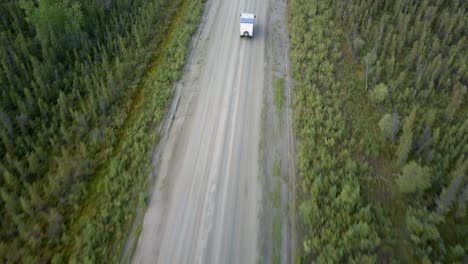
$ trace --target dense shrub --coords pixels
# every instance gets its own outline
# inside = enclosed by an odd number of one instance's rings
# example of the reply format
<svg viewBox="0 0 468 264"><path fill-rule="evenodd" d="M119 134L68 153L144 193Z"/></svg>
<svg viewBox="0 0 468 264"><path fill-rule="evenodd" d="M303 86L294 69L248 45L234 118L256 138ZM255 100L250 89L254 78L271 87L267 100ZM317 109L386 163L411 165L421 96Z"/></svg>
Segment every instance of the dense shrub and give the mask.
<svg viewBox="0 0 468 264"><path fill-rule="evenodd" d="M466 262L468 249L468 221L465 211L467 200L468 107L466 94L468 83L468 30L468 1L411 1L356 0L342 1L293 0L289 4L289 21L291 36L291 56L292 74L295 80L295 132L299 142L298 161L299 184L302 188L298 193L300 222L298 226L302 248L300 256L302 262L385 262L400 261L404 263L423 262ZM349 240L345 238L349 228L357 225L368 231ZM348 188L352 189L352 210L342 204L341 194Z"/></svg>

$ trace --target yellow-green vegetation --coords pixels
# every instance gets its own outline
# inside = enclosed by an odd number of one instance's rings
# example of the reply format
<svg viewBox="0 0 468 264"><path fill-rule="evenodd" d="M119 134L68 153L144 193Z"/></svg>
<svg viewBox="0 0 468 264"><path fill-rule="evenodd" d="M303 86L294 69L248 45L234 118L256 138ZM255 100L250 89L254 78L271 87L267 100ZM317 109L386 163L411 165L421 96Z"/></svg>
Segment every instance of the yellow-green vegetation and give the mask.
<svg viewBox="0 0 468 264"><path fill-rule="evenodd" d="M281 185L279 181L280 180L277 180L274 186L274 189L270 191L269 192L270 203L274 209L280 209L281 203Z"/></svg>
<svg viewBox="0 0 468 264"><path fill-rule="evenodd" d="M272 263L275 264L280 264L281 262L281 258L282 236L282 215L281 211L276 211L273 216L272 227Z"/></svg>
<svg viewBox="0 0 468 264"><path fill-rule="evenodd" d="M468 1L416 1L412 0L390 1L359 0L343 1L293 0L289 2L289 21L291 36L291 57L292 73L296 84L294 88L294 128L298 141L298 198L300 252L299 263L353 263L397 262L408 263L433 261L442 263L466 261L468 249L468 217L466 211L468 199L468 112L466 96L468 81L468 31Z"/></svg>
<svg viewBox="0 0 468 264"><path fill-rule="evenodd" d="M284 78L278 78L278 77L274 79L274 100L277 107L278 113L281 117L281 114L284 102Z"/></svg>
<svg viewBox="0 0 468 264"><path fill-rule="evenodd" d="M75 263L116 263L137 205L143 203L143 195L151 164L150 152L158 137L156 130L171 97L173 83L179 76L187 54L190 37L197 25L202 11L203 1L170 1L160 0L138 1L98 1L42 0L36 5L28 1L11 1L0 4L1 21L0 26L0 88L1 99L0 110L0 192L1 196L0 263L70 262Z"/></svg>
<svg viewBox="0 0 468 264"><path fill-rule="evenodd" d="M269 192L270 200L271 205L273 210L272 211L271 234L272 258L272 263L281 263L281 246L283 241L282 236L282 226L283 212L281 206L281 185L280 178L274 179L274 185L273 189ZM279 166L279 159L277 159L278 162L275 161L274 170L272 175L280 177Z"/></svg>

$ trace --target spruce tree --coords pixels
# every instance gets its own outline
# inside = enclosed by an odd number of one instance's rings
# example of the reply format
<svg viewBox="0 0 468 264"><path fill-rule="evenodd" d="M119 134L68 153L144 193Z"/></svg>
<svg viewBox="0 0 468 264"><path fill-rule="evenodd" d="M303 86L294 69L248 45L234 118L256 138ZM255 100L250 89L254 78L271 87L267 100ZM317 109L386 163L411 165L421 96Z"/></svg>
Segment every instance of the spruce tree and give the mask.
<svg viewBox="0 0 468 264"><path fill-rule="evenodd" d="M403 132L401 136L400 137L399 143L396 154L397 158L397 164L402 167L405 163L407 159L412 148L413 138L413 124L415 120L416 114L416 109L413 109L409 116L406 117L405 120L403 127Z"/></svg>

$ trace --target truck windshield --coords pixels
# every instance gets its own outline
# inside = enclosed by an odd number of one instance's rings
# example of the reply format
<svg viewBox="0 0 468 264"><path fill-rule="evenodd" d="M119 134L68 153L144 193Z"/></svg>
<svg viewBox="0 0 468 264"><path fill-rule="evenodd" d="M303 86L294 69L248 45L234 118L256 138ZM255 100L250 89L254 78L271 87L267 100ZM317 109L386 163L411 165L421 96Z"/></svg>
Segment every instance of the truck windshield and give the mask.
<svg viewBox="0 0 468 264"><path fill-rule="evenodd" d="M252 24L254 23L254 19L252 18L241 18L240 24L241 23L247 23Z"/></svg>

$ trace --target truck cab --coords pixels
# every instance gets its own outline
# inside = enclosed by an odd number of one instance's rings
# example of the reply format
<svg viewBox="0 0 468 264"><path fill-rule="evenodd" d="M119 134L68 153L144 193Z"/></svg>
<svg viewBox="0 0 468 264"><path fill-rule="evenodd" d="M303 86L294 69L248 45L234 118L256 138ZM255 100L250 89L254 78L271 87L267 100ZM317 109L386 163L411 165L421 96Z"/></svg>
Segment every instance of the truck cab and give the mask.
<svg viewBox="0 0 468 264"><path fill-rule="evenodd" d="M240 37L247 37L251 38L253 37L254 21L256 17L254 14L248 13L241 13L240 18Z"/></svg>

